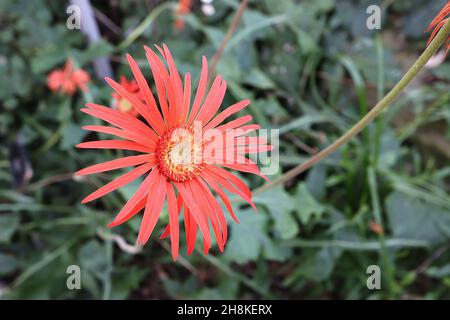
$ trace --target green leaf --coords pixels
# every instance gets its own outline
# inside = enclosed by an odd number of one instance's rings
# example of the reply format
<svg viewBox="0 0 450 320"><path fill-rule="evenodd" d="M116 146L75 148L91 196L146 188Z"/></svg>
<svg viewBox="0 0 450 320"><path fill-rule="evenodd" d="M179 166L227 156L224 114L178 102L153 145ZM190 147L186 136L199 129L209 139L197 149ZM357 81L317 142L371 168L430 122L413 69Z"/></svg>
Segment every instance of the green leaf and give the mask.
<svg viewBox="0 0 450 320"><path fill-rule="evenodd" d="M295 201L296 205L295 204L297 214L300 219L304 224L308 224L312 219L314 217L318 218L322 216L325 211L325 207L318 202L310 193L308 189L304 183L302 183L297 186L295 197Z"/></svg>
<svg viewBox="0 0 450 320"><path fill-rule="evenodd" d="M70 98L64 97L59 106L56 113L56 117L60 122L64 123L69 122L72 115L71 100ZM48 108L48 104L43 107Z"/></svg>
<svg viewBox="0 0 450 320"><path fill-rule="evenodd" d="M223 78L227 79L227 82L235 81L236 83L240 82L242 74L242 70L240 69L239 65L233 58L225 56L220 61L217 66L217 72L221 74Z"/></svg>
<svg viewBox="0 0 450 320"><path fill-rule="evenodd" d="M0 217L0 243L8 243L13 235L17 229L19 225L19 221L20 221L18 216L13 214L1 214Z"/></svg>
<svg viewBox="0 0 450 320"><path fill-rule="evenodd" d="M106 255L106 251L104 247L96 240L92 240L87 243L80 248L78 255L82 267L89 271L93 274L99 279L103 279L106 273L108 267L108 263Z"/></svg>
<svg viewBox="0 0 450 320"><path fill-rule="evenodd" d="M333 247L324 247L314 254L310 256L305 259L300 263L295 271L285 280L284 285L290 286L296 283L300 279L304 277L313 281L317 282L326 280L330 277L334 269L336 263L342 254L343 250L341 248Z"/></svg>
<svg viewBox="0 0 450 320"><path fill-rule="evenodd" d="M125 299L129 296L132 291L138 288L140 283L144 278L149 273L150 269L144 268L144 269L137 267L127 267L120 270L115 270L113 276L111 295L111 299L117 300L121 299Z"/></svg>
<svg viewBox="0 0 450 320"><path fill-rule="evenodd" d="M266 259L278 261L282 262L287 260L291 256L292 252L291 248L282 245L280 241L275 242L271 239L267 237L263 242L263 255Z"/></svg>
<svg viewBox="0 0 450 320"><path fill-rule="evenodd" d="M449 277L450 275L450 264L445 264L444 266L438 267L430 267L430 268L426 270L425 274L430 277L436 278L440 278Z"/></svg>
<svg viewBox="0 0 450 320"><path fill-rule="evenodd" d="M56 47L49 47L44 50L41 50L37 56L31 60L31 69L33 73L37 74L50 71L50 70L55 68L59 65L66 61L67 57L65 51L61 50L61 48L54 46Z"/></svg>
<svg viewBox="0 0 450 320"><path fill-rule="evenodd" d="M275 230L281 239L290 239L296 236L299 231L298 224L293 217L292 214L295 208L293 199L283 188L277 188L256 196L255 196L253 200L255 204L262 204L267 208L267 212L271 215L275 222Z"/></svg>
<svg viewBox="0 0 450 320"><path fill-rule="evenodd" d="M449 211L435 205L412 197L400 192L396 191L389 196L386 201L386 208L391 229L395 237L409 239L426 240L432 243L440 243L449 239L450 235L450 216Z"/></svg>
<svg viewBox="0 0 450 320"><path fill-rule="evenodd" d="M330 277L333 270L336 262L344 251L340 248L332 247L325 247L310 259L306 261L304 265L301 266L301 274L310 279L314 281L322 281Z"/></svg>
<svg viewBox="0 0 450 320"><path fill-rule="evenodd" d="M73 123L69 123L62 131L62 140L60 145L63 150L71 149L75 147L75 145L81 142L83 138L86 133L86 131L82 130L79 125Z"/></svg>
<svg viewBox="0 0 450 320"><path fill-rule="evenodd" d="M238 216L240 224L233 223L229 226L231 227L230 238L224 253L224 259L242 264L257 260L262 254L266 259L278 261L285 261L290 255L291 249L284 246L280 246L278 242L274 242L267 234L267 224L268 220L266 215L261 212L256 213L250 209L245 209ZM296 230L298 231L297 223L294 221Z"/></svg>
<svg viewBox="0 0 450 320"><path fill-rule="evenodd" d="M220 29L212 27L206 27L204 30L210 40L215 48L219 48L223 39L225 35Z"/></svg>
<svg viewBox="0 0 450 320"><path fill-rule="evenodd" d="M16 270L17 268L17 262L15 258L13 256L1 253L0 254L0 276L2 276L10 274Z"/></svg>
<svg viewBox="0 0 450 320"><path fill-rule="evenodd" d="M77 62L82 66L88 62L89 62L98 57L106 56L113 52L114 48L111 44L103 40L94 43L89 46L88 49L82 52L73 52L76 54L74 54L76 61Z"/></svg>
<svg viewBox="0 0 450 320"><path fill-rule="evenodd" d="M244 78L244 83L260 89L265 89L265 90L274 88L275 87L275 83L263 72L259 69L255 68L253 68L246 75Z"/></svg>
<svg viewBox="0 0 450 320"><path fill-rule="evenodd" d="M91 293L94 297L98 297L101 296L101 291L99 283L96 279L95 275L91 272L88 270L81 270L81 280L82 288L85 289Z"/></svg>
<svg viewBox="0 0 450 320"><path fill-rule="evenodd" d="M323 115L310 115L312 116L306 115L308 116L302 116L287 123L281 126L279 129L280 134L283 134L292 130L297 129L309 129L312 125L330 121L330 117Z"/></svg>
<svg viewBox="0 0 450 320"><path fill-rule="evenodd" d="M377 78L378 70L376 42L367 38L359 38L354 44L347 58L361 73L363 78L376 84L378 80ZM396 63L392 53L389 49L385 48L383 55L384 59L383 60L384 64L383 67L386 83L395 83L400 79L402 74L397 63Z"/></svg>
<svg viewBox="0 0 450 320"><path fill-rule="evenodd" d="M252 101L252 105L255 105L255 109L259 109L263 111L266 116L269 116L274 118L274 120L283 119L287 118L288 114L281 104L280 104L278 100L273 97L270 97L266 99L259 99Z"/></svg>
<svg viewBox="0 0 450 320"><path fill-rule="evenodd" d="M379 166L383 168L388 168L393 166L396 162L400 155L400 143L398 139L394 134L395 133L391 130L387 128L383 130L383 133L381 138L380 149L380 153Z"/></svg>
<svg viewBox="0 0 450 320"><path fill-rule="evenodd" d="M306 181L307 188L311 195L315 198L324 198L326 191L326 180L327 172L326 167L322 164L316 164L309 172Z"/></svg>
<svg viewBox="0 0 450 320"><path fill-rule="evenodd" d="M260 213L256 213L252 210L243 210L238 217L240 224L233 223L231 226L231 236L226 247L224 254L224 258L228 260L243 264L247 262L256 260L260 255L263 243L266 237L265 227L266 223L266 218Z"/></svg>

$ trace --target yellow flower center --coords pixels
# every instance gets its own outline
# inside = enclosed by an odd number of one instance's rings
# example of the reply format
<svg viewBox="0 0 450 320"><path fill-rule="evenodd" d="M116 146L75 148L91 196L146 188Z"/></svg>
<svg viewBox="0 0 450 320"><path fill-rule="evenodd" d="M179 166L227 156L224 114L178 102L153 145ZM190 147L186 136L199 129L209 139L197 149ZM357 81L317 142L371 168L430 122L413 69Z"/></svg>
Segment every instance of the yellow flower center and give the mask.
<svg viewBox="0 0 450 320"><path fill-rule="evenodd" d="M202 155L203 148L201 136L189 125L181 125L168 130L159 139L156 148L156 157L159 169L161 173L171 180L179 182L189 181L200 174L203 170Z"/></svg>
<svg viewBox="0 0 450 320"><path fill-rule="evenodd" d="M127 100L125 99L121 99L118 104L118 108L120 111L125 112L127 113L131 111L133 107L131 103Z"/></svg>

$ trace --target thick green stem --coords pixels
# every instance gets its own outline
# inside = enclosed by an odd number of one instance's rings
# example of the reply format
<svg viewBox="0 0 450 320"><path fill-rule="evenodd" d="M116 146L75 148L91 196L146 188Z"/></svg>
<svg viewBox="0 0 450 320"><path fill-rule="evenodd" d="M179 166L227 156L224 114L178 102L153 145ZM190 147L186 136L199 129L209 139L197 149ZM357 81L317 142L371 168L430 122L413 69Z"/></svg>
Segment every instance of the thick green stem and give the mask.
<svg viewBox="0 0 450 320"><path fill-rule="evenodd" d="M450 18L442 28L434 39L418 59L403 77L385 97L380 101L358 122L350 129L332 144L303 163L292 169L276 179L255 190L254 194L264 191L274 186L279 185L293 178L311 167L318 162L330 155L340 147L345 144L361 131L376 117L397 98L429 60L437 51L447 39L450 33Z"/></svg>

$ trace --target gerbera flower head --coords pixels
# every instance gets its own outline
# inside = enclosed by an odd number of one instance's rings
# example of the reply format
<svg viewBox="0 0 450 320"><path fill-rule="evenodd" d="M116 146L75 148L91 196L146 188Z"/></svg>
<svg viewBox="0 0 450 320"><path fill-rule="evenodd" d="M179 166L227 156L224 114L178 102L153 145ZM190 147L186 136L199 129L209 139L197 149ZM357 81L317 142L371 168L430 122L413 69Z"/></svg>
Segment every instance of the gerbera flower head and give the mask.
<svg viewBox="0 0 450 320"><path fill-rule="evenodd" d="M447 21L450 14L450 0L441 10L438 14L433 20L430 24L427 30L428 33L432 30L433 30L431 34L427 43L427 47L435 37L439 31L444 25ZM449 37L446 44L446 55L450 49L450 37Z"/></svg>
<svg viewBox="0 0 450 320"><path fill-rule="evenodd" d="M118 110L122 112L127 113L133 116L138 116L139 114L130 101L124 98L116 92L112 92L113 103L113 107ZM143 98L136 80L132 79L133 80L127 80L125 76L122 75L120 78L120 84L129 92L137 97L141 101L143 101Z"/></svg>
<svg viewBox="0 0 450 320"><path fill-rule="evenodd" d="M175 11L175 29L180 30L184 28L185 24L182 18L181 17L189 13L191 9L192 1L193 0L180 0L178 3L177 9Z"/></svg>
<svg viewBox="0 0 450 320"><path fill-rule="evenodd" d="M200 77L194 99L191 104L191 77L188 72L182 81L169 49L164 44L163 48L157 47L162 56L163 62L151 48L145 47L146 54L156 86L157 97L154 96L135 60L128 54L127 59L143 97L143 102L123 86L111 79L105 78L116 93L131 102L143 120L129 114L89 102L82 112L105 121L114 126L90 125L83 129L117 136L122 139L92 141L79 144L80 148L118 149L135 151L141 153L94 165L78 171L76 175L84 175L108 171L132 166L136 167L103 186L85 198L82 203L93 201L143 176L143 181L109 226L113 227L122 224L143 210L143 216L137 241L141 246L147 242L156 225L166 199L169 221L161 238L170 236L173 259L177 259L179 248L179 215L183 213L188 255L193 251L198 228L201 233L205 254L209 251L212 241L210 234L210 224L219 248L223 252L227 239L227 224L222 207L215 195L219 197L234 220L238 221L235 215L226 191L241 197L254 208L251 191L242 180L226 169L230 169L256 174L263 177L256 163L247 158L247 154L267 151L272 149L265 138L246 136L261 127L256 124L248 124L252 118L249 114L227 122L226 120L249 105L249 100L240 101L218 113L226 92L226 83L220 75L216 77L209 91L207 90L208 68L207 58L203 57Z"/></svg>
<svg viewBox="0 0 450 320"><path fill-rule="evenodd" d="M78 88L84 91L88 90L87 84L89 83L90 79L89 74L85 71L81 69L77 69L74 67L72 59L68 59L64 67L64 68L55 70L50 73L47 78L47 83L50 90L54 92L60 92L63 94L71 96L75 93Z"/></svg>

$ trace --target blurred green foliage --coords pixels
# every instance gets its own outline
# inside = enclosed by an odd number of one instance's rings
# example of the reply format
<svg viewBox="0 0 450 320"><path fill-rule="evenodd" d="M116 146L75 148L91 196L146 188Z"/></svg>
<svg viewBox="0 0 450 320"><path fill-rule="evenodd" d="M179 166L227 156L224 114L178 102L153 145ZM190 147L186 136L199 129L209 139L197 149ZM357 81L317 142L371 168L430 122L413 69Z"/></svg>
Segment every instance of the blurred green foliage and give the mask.
<svg viewBox="0 0 450 320"><path fill-rule="evenodd" d="M196 80L202 55L211 57L220 45L238 5L236 0L214 1L216 14L206 17L197 3L186 19L186 28L179 32L173 31L173 15L168 9L160 13L139 38L122 51L115 49L158 5L158 1L92 1L94 7L119 26L119 35L100 22L103 41L90 46L81 32L66 29L66 3L53 1L1 0L0 8L0 298L103 298L107 299L140 298L290 298L349 298L450 298L450 265L449 128L450 114L448 88L450 63L446 62L422 75L394 105L356 139L335 154L285 186L254 196L260 212L256 214L244 206L236 206L241 225L230 221L230 240L223 255L215 251L206 257L199 250L173 264L169 252L169 243L153 237L141 253L134 255L123 251L110 239L113 233L135 243L140 217L110 231L105 226L137 187L135 183L105 197L94 205L80 205L80 198L114 177L114 173L74 181L70 174L87 165L113 159L114 152L75 150L74 143L95 138L79 128L92 123L92 119L78 111L87 100L109 105L111 91L102 80L94 79L89 94L79 94L71 98L51 93L46 86L46 75L70 57L94 76L92 61L99 56L110 55L117 79L121 73L131 77L129 67L123 62L124 52L132 53L150 76L142 46L165 42L170 47L181 72L191 71ZM383 1L383 25L381 31L366 29L367 6L381 1L320 0L314 1L252 0L216 69L227 80L229 89L224 107L244 97L253 100L249 110L263 127L280 129L280 169L284 171L305 160L312 148L323 148L346 130L398 80L425 45L425 28L445 1ZM34 174L20 189L12 189L8 146L20 135L24 136ZM367 290L367 266L379 264L382 271L382 290ZM82 269L82 290L68 290L66 268L74 263ZM259 178L244 176L252 188L264 183ZM374 223L385 231L380 234L373 231ZM169 221L166 212L161 220Z"/></svg>

